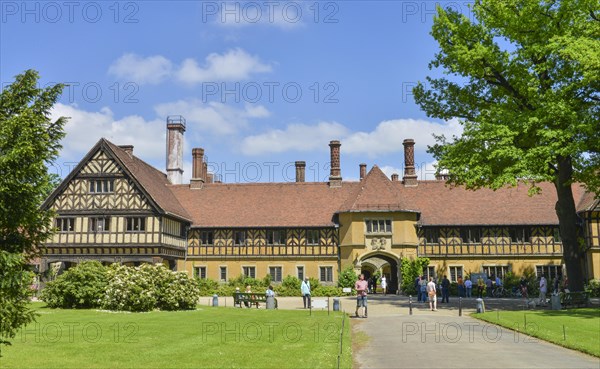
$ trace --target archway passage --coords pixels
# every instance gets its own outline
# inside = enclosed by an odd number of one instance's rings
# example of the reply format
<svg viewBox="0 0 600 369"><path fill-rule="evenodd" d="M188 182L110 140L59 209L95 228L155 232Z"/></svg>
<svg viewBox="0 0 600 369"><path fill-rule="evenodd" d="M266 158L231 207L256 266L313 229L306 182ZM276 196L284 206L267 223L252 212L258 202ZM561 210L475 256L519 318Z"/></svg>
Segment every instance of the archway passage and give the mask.
<svg viewBox="0 0 600 369"><path fill-rule="evenodd" d="M393 258L384 254L375 254L364 258L366 259L361 260L361 273L365 274L365 279L367 279L377 271L381 271L386 276L387 284L387 293L395 294L398 289L398 262Z"/></svg>

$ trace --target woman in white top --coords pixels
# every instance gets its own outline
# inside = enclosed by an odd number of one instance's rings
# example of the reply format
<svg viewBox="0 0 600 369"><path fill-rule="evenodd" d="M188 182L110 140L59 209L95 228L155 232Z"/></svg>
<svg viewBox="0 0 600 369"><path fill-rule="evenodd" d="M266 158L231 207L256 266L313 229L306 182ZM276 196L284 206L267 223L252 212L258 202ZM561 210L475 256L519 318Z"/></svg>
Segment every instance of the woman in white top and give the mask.
<svg viewBox="0 0 600 369"><path fill-rule="evenodd" d="M387 284L386 278L387 277L383 276L381 278L381 283L382 291L384 294L384 295L386 294Z"/></svg>

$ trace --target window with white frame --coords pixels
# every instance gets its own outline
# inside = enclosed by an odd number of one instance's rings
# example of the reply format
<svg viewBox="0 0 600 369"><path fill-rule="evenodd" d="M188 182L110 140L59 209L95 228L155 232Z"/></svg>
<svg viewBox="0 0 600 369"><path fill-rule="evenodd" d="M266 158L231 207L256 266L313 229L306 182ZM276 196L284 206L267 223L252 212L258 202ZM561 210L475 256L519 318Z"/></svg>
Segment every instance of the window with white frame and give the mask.
<svg viewBox="0 0 600 369"><path fill-rule="evenodd" d="M500 279L504 279L504 277L508 272L508 265L500 265L488 266L484 265L483 268L483 272L489 276L489 277L493 276L500 277Z"/></svg>
<svg viewBox="0 0 600 369"><path fill-rule="evenodd" d="M220 269L220 281L227 281L227 267L225 266L221 266Z"/></svg>
<svg viewBox="0 0 600 369"><path fill-rule="evenodd" d="M92 232L108 232L110 229L110 218L108 217L93 217L89 218L89 230Z"/></svg>
<svg viewBox="0 0 600 369"><path fill-rule="evenodd" d="M424 230L424 234L425 242L427 243L431 243L435 244L439 243L439 230L436 228L425 228Z"/></svg>
<svg viewBox="0 0 600 369"><path fill-rule="evenodd" d="M112 179L101 179L97 180L90 180L89 183L89 193L110 193L114 192L114 180Z"/></svg>
<svg viewBox="0 0 600 369"><path fill-rule="evenodd" d="M424 275L428 281L429 277L434 278L436 277L435 272L435 266L427 266L423 268L422 275Z"/></svg>
<svg viewBox="0 0 600 369"><path fill-rule="evenodd" d="M282 280L282 267L278 266L271 266L273 267L269 267L269 272L271 279L271 281L276 282L281 282Z"/></svg>
<svg viewBox="0 0 600 369"><path fill-rule="evenodd" d="M126 231L129 232L140 232L145 231L146 222L146 218L144 217L127 217L126 220Z"/></svg>
<svg viewBox="0 0 600 369"><path fill-rule="evenodd" d="M449 267L450 281L453 282L457 282L457 280L459 276L462 277L463 275L463 267L461 266L451 266Z"/></svg>
<svg viewBox="0 0 600 369"><path fill-rule="evenodd" d="M200 234L200 244L203 245L212 245L214 241L213 240L213 231L201 231Z"/></svg>
<svg viewBox="0 0 600 369"><path fill-rule="evenodd" d="M537 265L536 268L536 274L538 278L543 274L546 278L548 280L552 280L556 278L562 279L562 265Z"/></svg>
<svg viewBox="0 0 600 369"><path fill-rule="evenodd" d="M331 266L321 266L320 269L320 281L323 282L333 282L333 267Z"/></svg>
<svg viewBox="0 0 600 369"><path fill-rule="evenodd" d="M531 242L530 237L531 239L531 229L528 227L513 227L509 228L509 233L511 240L511 242L516 243L527 243Z"/></svg>
<svg viewBox="0 0 600 369"><path fill-rule="evenodd" d="M243 274L245 277L254 278L256 277L256 268L253 266L244 266L243 269Z"/></svg>
<svg viewBox="0 0 600 369"><path fill-rule="evenodd" d="M280 245L284 244L283 239L284 231L282 230L267 230L267 244L270 245Z"/></svg>
<svg viewBox="0 0 600 369"><path fill-rule="evenodd" d="M194 267L194 276L201 279L206 279L206 267L204 266L196 266L198 267Z"/></svg>
<svg viewBox="0 0 600 369"><path fill-rule="evenodd" d="M235 231L234 234L234 244L237 245L245 245L246 243L246 232L244 231Z"/></svg>
<svg viewBox="0 0 600 369"><path fill-rule="evenodd" d="M365 221L366 229L366 233L392 233L392 224L391 219L369 219Z"/></svg>
<svg viewBox="0 0 600 369"><path fill-rule="evenodd" d="M470 227L464 227L460 228L460 235L463 242L464 243L479 243L481 238L481 232L480 228Z"/></svg>
<svg viewBox="0 0 600 369"><path fill-rule="evenodd" d="M56 227L59 233L60 232L74 232L75 222L75 218L69 217L58 217L60 218L56 218Z"/></svg>

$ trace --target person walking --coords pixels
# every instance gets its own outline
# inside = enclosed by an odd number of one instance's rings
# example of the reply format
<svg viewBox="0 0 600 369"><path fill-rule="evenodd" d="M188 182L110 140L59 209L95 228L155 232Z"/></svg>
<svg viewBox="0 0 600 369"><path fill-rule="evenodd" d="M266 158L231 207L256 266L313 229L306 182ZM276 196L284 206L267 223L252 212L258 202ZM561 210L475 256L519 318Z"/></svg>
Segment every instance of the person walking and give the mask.
<svg viewBox="0 0 600 369"><path fill-rule="evenodd" d="M444 275L441 283L442 291L442 299L441 303L449 303L449 296L450 282L446 275Z"/></svg>
<svg viewBox="0 0 600 369"><path fill-rule="evenodd" d="M355 315L356 318L360 317L358 313L360 307L364 307L364 313L363 317L367 319L367 296L368 282L364 280L364 274L360 274L359 279L355 284L355 288L357 292L357 305Z"/></svg>
<svg viewBox="0 0 600 369"><path fill-rule="evenodd" d="M381 278L381 286L383 294L386 295L387 291L387 281L385 276L384 274Z"/></svg>
<svg viewBox="0 0 600 369"><path fill-rule="evenodd" d="M459 275L457 279L458 296L461 297L465 297L465 293L464 292L465 288L463 279L461 275Z"/></svg>
<svg viewBox="0 0 600 369"><path fill-rule="evenodd" d="M301 293L302 293L304 309L309 308L310 308L311 304L311 293L310 282L308 277L305 277L304 281L302 281L301 288Z"/></svg>
<svg viewBox="0 0 600 369"><path fill-rule="evenodd" d="M421 278L420 285L420 289L422 297L422 302L425 303L428 301L427 288L427 281L424 275Z"/></svg>
<svg viewBox="0 0 600 369"><path fill-rule="evenodd" d="M486 283L486 297L490 298L491 296L492 298L493 287L493 283L491 277L488 276L485 283Z"/></svg>
<svg viewBox="0 0 600 369"><path fill-rule="evenodd" d="M417 294L418 300L418 302L421 302L421 294L420 285L421 277L419 276L418 275L414 282L414 286Z"/></svg>
<svg viewBox="0 0 600 369"><path fill-rule="evenodd" d="M431 311L437 311L437 301L436 286L434 282L432 277L430 277L429 281L426 286L427 293L429 301L429 306Z"/></svg>
<svg viewBox="0 0 600 369"><path fill-rule="evenodd" d="M466 279L465 283L464 281L466 293L466 297L471 298L472 296L472 282L470 279Z"/></svg>
<svg viewBox="0 0 600 369"><path fill-rule="evenodd" d="M543 274L542 274L540 279L539 288L540 291L538 304L546 306L547 281Z"/></svg>
<svg viewBox="0 0 600 369"><path fill-rule="evenodd" d="M485 289L485 283L482 277L478 277L477 281L478 297L479 298L483 298L483 293Z"/></svg>

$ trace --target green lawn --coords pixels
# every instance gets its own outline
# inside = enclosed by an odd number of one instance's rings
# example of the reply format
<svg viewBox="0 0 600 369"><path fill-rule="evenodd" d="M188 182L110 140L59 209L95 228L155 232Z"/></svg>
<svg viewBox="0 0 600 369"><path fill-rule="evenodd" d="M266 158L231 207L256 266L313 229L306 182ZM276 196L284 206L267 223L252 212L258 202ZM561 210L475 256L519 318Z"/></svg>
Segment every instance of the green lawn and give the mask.
<svg viewBox="0 0 600 369"><path fill-rule="evenodd" d="M341 313L313 312L311 317L307 311L199 307L196 311L135 313L118 313L93 310L74 310L48 309L39 303L34 305L40 313L36 323L27 327L17 335L10 346L2 348L1 368L177 368L199 367L230 368L258 367L263 368L337 368L340 349L340 333L343 333L342 354L339 367L350 368L352 364L350 333L350 320Z"/></svg>
<svg viewBox="0 0 600 369"><path fill-rule="evenodd" d="M600 309L594 308L563 310L511 311L492 311L481 314L472 314L473 317L506 327L553 343L600 357Z"/></svg>

